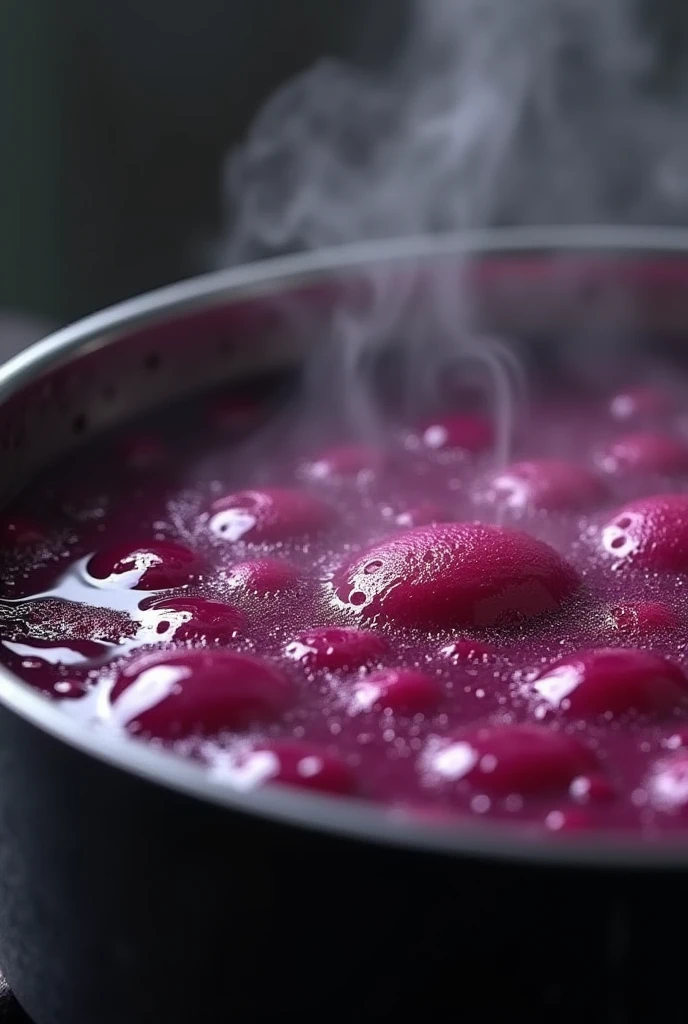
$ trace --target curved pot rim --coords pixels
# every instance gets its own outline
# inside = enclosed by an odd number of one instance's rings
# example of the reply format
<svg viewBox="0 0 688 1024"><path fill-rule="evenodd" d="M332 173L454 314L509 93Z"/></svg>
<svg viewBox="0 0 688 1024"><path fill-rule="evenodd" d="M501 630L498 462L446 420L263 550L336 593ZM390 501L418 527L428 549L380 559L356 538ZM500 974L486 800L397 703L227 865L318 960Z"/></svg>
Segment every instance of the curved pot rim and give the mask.
<svg viewBox="0 0 688 1024"><path fill-rule="evenodd" d="M448 855L597 868L682 868L688 864L688 833L650 843L646 837L602 832L552 838L517 827L500 824L453 822L446 826L392 813L354 798L331 798L275 786L243 794L209 777L201 767L174 754L98 731L71 716L0 666L0 704L31 725L91 757L150 782L239 813L352 839ZM384 263L392 264L454 256L513 256L539 253L630 255L688 254L688 229L603 226L486 229L431 237L426 236L354 244L310 253L279 257L190 279L124 302L90 316L41 340L0 366L0 405L40 374L92 346L113 342L121 331L179 313L322 280L339 272Z"/></svg>

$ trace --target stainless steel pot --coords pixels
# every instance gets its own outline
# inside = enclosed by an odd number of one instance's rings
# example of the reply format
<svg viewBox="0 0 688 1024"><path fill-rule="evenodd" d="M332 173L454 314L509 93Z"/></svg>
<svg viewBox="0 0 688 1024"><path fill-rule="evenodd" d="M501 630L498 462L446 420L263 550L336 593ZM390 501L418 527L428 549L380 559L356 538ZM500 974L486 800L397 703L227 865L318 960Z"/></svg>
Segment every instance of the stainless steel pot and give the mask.
<svg viewBox="0 0 688 1024"><path fill-rule="evenodd" d="M489 826L446 829L394 819L363 803L274 790L241 795L210 779L196 765L141 745L95 734L5 671L0 669L0 962L20 1001L38 1024L135 1024L276 1021L293 1012L302 1020L419 1021L452 1011L468 1021L538 1020L644 1020L645 1009L675 1004L682 957L662 940L669 922L686 904L688 846L595 835L546 844ZM659 339L669 352L688 330L688 233L676 231L592 228L480 232L454 237L373 244L271 261L188 282L129 302L65 329L14 358L0 370L1 499L6 500L56 457L136 414L218 383L293 366L305 357L312 338L291 334L280 312L296 296L328 313L347 282L384 266L388 281L470 268L476 327L525 336L539 360L577 327Z"/></svg>

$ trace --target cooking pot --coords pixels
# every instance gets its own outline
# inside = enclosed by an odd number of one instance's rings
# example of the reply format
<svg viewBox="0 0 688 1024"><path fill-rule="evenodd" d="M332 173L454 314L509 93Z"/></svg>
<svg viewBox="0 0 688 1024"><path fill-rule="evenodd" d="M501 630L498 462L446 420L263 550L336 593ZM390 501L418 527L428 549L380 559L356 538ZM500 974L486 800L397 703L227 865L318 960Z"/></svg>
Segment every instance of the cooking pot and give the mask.
<svg viewBox="0 0 688 1024"><path fill-rule="evenodd" d="M170 753L92 730L0 668L0 963L20 1003L37 1024L189 1024L280 1021L407 1022L436 1020L558 1022L684 1020L683 942L670 937L688 906L688 837L653 843L634 835L580 834L548 839L486 823L448 826L400 817L353 799L331 799L278 787L240 794ZM681 231L574 228L484 232L363 245L263 262L182 283L91 317L36 344L0 368L0 497L5 502L59 456L138 414L221 383L283 373L287 382L317 341L317 333L297 333L283 309L302 303L325 319L351 283L383 270L388 286L409 281L430 282L437 273L467 287L474 329L519 339L531 367L568 378L577 367L576 344L591 336L617 354L653 344L669 359L682 359L688 327L688 233Z"/></svg>

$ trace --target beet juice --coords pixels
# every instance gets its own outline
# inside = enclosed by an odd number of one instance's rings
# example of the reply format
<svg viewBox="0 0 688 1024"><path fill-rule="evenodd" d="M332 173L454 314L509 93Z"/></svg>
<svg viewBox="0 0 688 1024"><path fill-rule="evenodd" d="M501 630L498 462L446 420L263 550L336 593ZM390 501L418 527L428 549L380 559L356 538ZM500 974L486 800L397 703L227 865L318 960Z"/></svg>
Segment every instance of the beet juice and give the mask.
<svg viewBox="0 0 688 1024"><path fill-rule="evenodd" d="M162 745L196 761L215 778L242 791L273 783L370 801L384 812L450 822L485 817L548 834L599 828L659 833L688 825L688 426L678 392L644 388L566 406L534 408L527 424L517 432L511 464L495 465L493 427L481 413L452 412L390 431L383 443L344 439L295 452L289 440L253 444L251 459L241 457L240 433L261 421L263 406L232 395L191 403L86 448L25 491L4 514L0 630L1 663L94 729L117 731L124 741Z"/></svg>

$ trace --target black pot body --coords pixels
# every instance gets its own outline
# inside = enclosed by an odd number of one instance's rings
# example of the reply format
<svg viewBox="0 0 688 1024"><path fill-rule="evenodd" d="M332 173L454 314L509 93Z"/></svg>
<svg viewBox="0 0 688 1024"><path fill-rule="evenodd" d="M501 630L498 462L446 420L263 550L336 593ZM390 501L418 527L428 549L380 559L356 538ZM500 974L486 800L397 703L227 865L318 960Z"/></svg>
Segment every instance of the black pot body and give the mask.
<svg viewBox="0 0 688 1024"><path fill-rule="evenodd" d="M92 759L1 709L2 785L0 789L0 958L17 997L38 1024L203 1024L207 1021L272 1022L291 1016L302 1021L389 1022L451 1019L474 1022L683 1021L683 942L670 934L686 914L688 882L685 873L616 872L491 861L407 850L333 837L270 822L197 801Z"/></svg>

